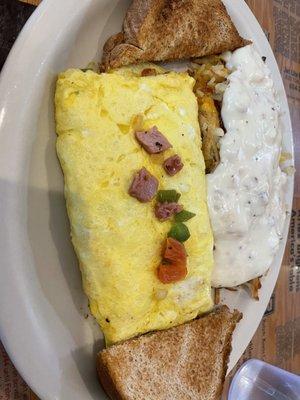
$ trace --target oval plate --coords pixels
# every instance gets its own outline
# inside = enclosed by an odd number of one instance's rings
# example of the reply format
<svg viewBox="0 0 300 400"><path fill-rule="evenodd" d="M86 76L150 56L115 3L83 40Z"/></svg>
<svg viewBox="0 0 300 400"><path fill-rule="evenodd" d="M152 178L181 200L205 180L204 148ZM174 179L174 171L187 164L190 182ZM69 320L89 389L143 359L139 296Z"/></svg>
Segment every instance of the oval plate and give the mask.
<svg viewBox="0 0 300 400"><path fill-rule="evenodd" d="M79 270L69 237L69 227L63 194L63 179L55 151L55 131L53 113L53 101L54 87L57 73L69 67L85 67L90 60L99 60L101 47L106 38L120 29L129 1L107 0L43 0L24 28L13 48L2 71L0 85L0 133L1 137L0 158L0 180L1 216L0 241L1 263L0 298L0 330L1 338L12 360L26 381L41 399L77 400L106 399L97 380L95 369L95 355L102 345L102 336L92 317L88 314L87 301L82 289ZM288 230L288 217L281 247L269 273L263 279L259 302L252 301L244 291L223 293L223 302L244 312L244 317L235 332L229 369L233 367L242 354L258 326L274 288L280 267ZM287 101L278 67L268 42L260 26L243 0L227 1L225 3L241 35L252 39L261 55L267 57L267 63L272 72L282 110L282 121L285 152L293 152L292 132ZM293 179L289 178L287 202L292 207Z"/></svg>

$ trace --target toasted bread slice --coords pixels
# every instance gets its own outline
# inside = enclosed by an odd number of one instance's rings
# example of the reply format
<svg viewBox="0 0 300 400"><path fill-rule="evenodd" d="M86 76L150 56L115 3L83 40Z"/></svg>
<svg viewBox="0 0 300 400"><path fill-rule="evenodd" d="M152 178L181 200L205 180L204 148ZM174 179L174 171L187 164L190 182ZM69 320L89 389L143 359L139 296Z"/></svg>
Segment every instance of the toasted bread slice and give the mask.
<svg viewBox="0 0 300 400"><path fill-rule="evenodd" d="M123 26L123 31L109 38L104 46L102 60L104 69L113 68L140 62L173 60L200 57L206 55L217 54L243 46L248 42L241 38L231 20L221 0L133 0L126 14Z"/></svg>
<svg viewBox="0 0 300 400"><path fill-rule="evenodd" d="M97 359L98 374L103 387L112 400L138 400L142 399L153 400L216 400L220 398L226 373L228 360L231 349L231 338L236 325L242 316L238 311L230 312L227 306L221 306L213 312L199 319L171 329L142 336L113 346L100 352Z"/></svg>

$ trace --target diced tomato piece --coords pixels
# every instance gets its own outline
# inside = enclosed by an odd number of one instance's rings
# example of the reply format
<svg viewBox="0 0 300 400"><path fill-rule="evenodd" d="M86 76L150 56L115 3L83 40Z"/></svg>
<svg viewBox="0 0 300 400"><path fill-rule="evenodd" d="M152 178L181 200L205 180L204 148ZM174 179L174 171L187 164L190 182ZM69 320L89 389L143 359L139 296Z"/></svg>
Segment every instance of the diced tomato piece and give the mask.
<svg viewBox="0 0 300 400"><path fill-rule="evenodd" d="M166 245L164 254L163 258L167 261L169 261L173 263L178 263L180 262L186 264L187 258L187 254L185 248L183 244L177 240L171 237L168 237L166 241Z"/></svg>
<svg viewBox="0 0 300 400"><path fill-rule="evenodd" d="M187 254L184 245L178 241L170 237L166 241L166 245L165 250L163 256L163 260L159 266L157 272L159 280L163 283L171 283L176 282L182 280L186 277L187 273Z"/></svg>

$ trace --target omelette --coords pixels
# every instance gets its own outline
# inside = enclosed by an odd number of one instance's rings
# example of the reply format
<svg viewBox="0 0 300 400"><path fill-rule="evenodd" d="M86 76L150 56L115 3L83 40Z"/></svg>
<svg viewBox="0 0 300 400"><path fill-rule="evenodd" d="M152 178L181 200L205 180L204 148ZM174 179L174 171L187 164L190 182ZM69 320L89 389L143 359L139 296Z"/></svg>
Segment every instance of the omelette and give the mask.
<svg viewBox="0 0 300 400"><path fill-rule="evenodd" d="M195 80L186 73L169 72L151 76L143 76L127 67L119 70L98 74L92 71L70 69L60 74L57 81L55 99L57 142L57 153L64 173L66 205L71 225L71 237L79 261L84 289L88 297L91 311L99 324L109 345L149 331L165 329L183 323L212 308L211 287L211 275L213 263L213 241L206 201L205 167L202 153L197 101L193 91ZM172 224L171 220L160 222L154 215L155 199L147 203L142 203L128 194L133 174L144 167L157 178L160 190L174 189L181 194L180 203L196 216L187 222L191 237L185 242L187 257L187 276L175 283L161 283L156 272L161 261L163 246ZM134 134L136 129L150 130L155 125L173 146L163 153L149 155L138 143ZM164 159L179 153L185 167L175 176L168 176L162 167ZM158 73L163 71L155 67Z"/></svg>

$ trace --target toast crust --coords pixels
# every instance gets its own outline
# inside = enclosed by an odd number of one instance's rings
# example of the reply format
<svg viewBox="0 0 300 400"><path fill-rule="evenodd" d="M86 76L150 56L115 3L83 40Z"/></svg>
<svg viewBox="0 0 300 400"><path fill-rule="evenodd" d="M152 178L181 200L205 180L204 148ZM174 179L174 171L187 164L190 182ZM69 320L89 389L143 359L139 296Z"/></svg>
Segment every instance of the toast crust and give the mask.
<svg viewBox="0 0 300 400"><path fill-rule="evenodd" d="M227 306L220 306L213 312L201 318L177 327L141 336L113 346L98 353L97 366L99 379L110 398L114 400L136 400L140 399L155 400L190 400L194 399L205 400L218 400L221 395L226 374L229 357L231 350L231 338L236 325L242 316L238 311L230 312Z"/></svg>
<svg viewBox="0 0 300 400"><path fill-rule="evenodd" d="M110 399L117 400L121 400L123 399L119 393L116 387L116 384L112 378L113 374L114 373L109 370L109 366L106 360L105 356L100 358L99 359L99 355L98 354L97 367L97 373L101 383L106 393L109 397Z"/></svg>
<svg viewBox="0 0 300 400"><path fill-rule="evenodd" d="M217 54L243 46L250 42L241 38L231 20L223 3L219 0L134 0L126 13L123 25L123 31L109 39L104 46L102 61L105 69L114 68L139 62L160 61L168 61L198 57L208 55Z"/></svg>

